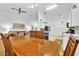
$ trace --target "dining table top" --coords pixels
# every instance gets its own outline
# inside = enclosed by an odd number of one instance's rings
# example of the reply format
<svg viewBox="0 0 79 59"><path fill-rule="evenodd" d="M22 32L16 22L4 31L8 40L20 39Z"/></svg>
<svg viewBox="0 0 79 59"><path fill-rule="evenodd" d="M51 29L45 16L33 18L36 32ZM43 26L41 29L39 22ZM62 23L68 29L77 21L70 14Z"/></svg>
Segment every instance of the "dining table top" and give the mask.
<svg viewBox="0 0 79 59"><path fill-rule="evenodd" d="M11 39L11 43L13 48L14 53L18 56L58 56L60 51L60 44L56 43L58 42L52 41L51 41L43 39L32 37L14 37Z"/></svg>

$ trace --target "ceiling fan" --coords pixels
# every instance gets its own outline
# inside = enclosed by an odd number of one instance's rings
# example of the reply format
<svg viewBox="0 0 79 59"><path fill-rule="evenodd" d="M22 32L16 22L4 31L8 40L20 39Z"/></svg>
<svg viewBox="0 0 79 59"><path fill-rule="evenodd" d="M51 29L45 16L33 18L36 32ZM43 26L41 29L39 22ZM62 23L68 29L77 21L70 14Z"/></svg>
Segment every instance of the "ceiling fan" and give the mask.
<svg viewBox="0 0 79 59"><path fill-rule="evenodd" d="M26 11L22 11L22 9L20 8L18 9L14 8L10 8L19 12L18 13L18 14L25 13L26 13Z"/></svg>

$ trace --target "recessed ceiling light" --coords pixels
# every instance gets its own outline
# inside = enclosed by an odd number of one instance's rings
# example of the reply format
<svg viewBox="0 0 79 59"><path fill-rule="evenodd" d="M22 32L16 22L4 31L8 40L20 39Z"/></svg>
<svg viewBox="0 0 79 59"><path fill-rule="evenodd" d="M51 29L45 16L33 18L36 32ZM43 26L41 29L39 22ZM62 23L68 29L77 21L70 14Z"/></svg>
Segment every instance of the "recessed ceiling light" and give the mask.
<svg viewBox="0 0 79 59"><path fill-rule="evenodd" d="M59 5L56 4L54 4L46 8L46 10L52 10L52 9L57 7Z"/></svg>

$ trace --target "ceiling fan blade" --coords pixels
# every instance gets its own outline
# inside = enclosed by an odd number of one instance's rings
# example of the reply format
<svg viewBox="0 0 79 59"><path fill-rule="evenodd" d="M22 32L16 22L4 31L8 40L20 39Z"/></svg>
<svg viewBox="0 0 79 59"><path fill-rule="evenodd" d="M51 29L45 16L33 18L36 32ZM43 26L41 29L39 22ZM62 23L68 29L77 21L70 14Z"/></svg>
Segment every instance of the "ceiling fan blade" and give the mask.
<svg viewBox="0 0 79 59"><path fill-rule="evenodd" d="M18 11L19 10L15 8L11 8L11 9L16 10Z"/></svg>
<svg viewBox="0 0 79 59"><path fill-rule="evenodd" d="M22 11L20 12L26 13L26 11Z"/></svg>

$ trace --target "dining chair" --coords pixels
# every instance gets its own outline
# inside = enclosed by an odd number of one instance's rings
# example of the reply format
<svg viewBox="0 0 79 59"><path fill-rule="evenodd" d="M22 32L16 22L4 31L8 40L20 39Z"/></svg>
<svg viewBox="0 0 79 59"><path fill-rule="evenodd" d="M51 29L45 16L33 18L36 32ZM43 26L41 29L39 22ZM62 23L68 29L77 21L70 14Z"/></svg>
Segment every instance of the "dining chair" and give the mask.
<svg viewBox="0 0 79 59"><path fill-rule="evenodd" d="M76 51L77 45L78 47L78 42L74 36L70 35L66 48L64 52L64 56L74 56Z"/></svg>
<svg viewBox="0 0 79 59"><path fill-rule="evenodd" d="M11 43L8 35L6 34L4 35L0 35L2 36L2 40L4 45L5 51L5 56L14 56L14 54Z"/></svg>

